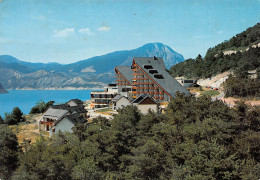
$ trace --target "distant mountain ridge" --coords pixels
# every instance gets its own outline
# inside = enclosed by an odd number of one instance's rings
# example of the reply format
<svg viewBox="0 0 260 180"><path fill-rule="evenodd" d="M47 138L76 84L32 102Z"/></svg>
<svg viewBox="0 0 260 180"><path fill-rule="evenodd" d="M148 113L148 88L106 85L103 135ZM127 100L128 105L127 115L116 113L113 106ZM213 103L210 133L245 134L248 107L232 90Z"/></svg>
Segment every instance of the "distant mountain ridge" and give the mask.
<svg viewBox="0 0 260 180"><path fill-rule="evenodd" d="M161 43L150 43L132 50L118 51L110 53L105 55L93 57L88 59L69 64L49 63L46 64L42 63L32 63L19 60L11 56L5 55L0 56L0 82L8 89L63 89L78 88L82 89L89 88L102 88L106 83L110 83L114 81L114 67L122 65L131 65L132 59L135 57L148 57L155 56L163 58L167 68L169 68L173 65L178 63L184 61L183 56L173 50L168 46Z"/></svg>

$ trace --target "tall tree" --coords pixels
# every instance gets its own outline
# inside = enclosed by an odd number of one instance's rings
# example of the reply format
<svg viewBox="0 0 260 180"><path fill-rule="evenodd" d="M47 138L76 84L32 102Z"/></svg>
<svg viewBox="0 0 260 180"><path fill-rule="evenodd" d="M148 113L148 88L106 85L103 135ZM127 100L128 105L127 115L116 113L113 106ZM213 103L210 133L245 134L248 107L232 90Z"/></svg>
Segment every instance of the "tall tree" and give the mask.
<svg viewBox="0 0 260 180"><path fill-rule="evenodd" d="M11 176L13 171L16 169L18 161L18 144L16 135L15 135L7 125L1 124L0 127L0 179L10 179Z"/></svg>
<svg viewBox="0 0 260 180"><path fill-rule="evenodd" d="M0 124L4 124L4 121L0 115Z"/></svg>

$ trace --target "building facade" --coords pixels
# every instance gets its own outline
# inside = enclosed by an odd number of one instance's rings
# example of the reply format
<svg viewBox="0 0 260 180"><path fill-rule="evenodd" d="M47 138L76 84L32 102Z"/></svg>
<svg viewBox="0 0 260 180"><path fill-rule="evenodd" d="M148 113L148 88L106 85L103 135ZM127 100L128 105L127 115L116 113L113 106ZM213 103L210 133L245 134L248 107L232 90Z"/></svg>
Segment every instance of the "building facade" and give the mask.
<svg viewBox="0 0 260 180"><path fill-rule="evenodd" d="M91 94L91 104L90 106L94 109L99 108L108 107L110 102L118 93L118 88L116 84L109 84L108 87L106 87L105 86L104 91L92 91Z"/></svg>
<svg viewBox="0 0 260 180"><path fill-rule="evenodd" d="M151 96L147 95L140 95L130 103L132 104L132 105L137 107L140 111L141 113L146 114L150 111L149 110L153 111L153 112L157 113L159 109L159 105Z"/></svg>
<svg viewBox="0 0 260 180"><path fill-rule="evenodd" d="M158 102L165 101L169 101L171 97L175 97L176 92L178 91L187 95L190 93L169 74L166 69L165 65L162 58L156 57L135 57L132 62L132 67L123 66L119 66L115 68L116 75L117 81L117 85L120 86L120 90L125 88L130 93L131 91L133 99L138 97L138 96L143 94L148 95L154 98Z"/></svg>
<svg viewBox="0 0 260 180"><path fill-rule="evenodd" d="M72 103L76 100L72 100L65 104L55 105L50 106L43 114L43 115L39 121L38 122L38 130L49 131L52 129L53 132L55 130L54 125L55 127L56 123L63 119L65 116L70 117L80 117L80 119L87 119L87 111L86 111L82 102L83 101L77 100L76 99L77 103L76 104Z"/></svg>
<svg viewBox="0 0 260 180"><path fill-rule="evenodd" d="M128 98L124 96L120 95L116 95L116 97L111 100L110 104L110 108L113 110L117 110L121 108L123 108L123 106L127 106L130 105L130 102Z"/></svg>

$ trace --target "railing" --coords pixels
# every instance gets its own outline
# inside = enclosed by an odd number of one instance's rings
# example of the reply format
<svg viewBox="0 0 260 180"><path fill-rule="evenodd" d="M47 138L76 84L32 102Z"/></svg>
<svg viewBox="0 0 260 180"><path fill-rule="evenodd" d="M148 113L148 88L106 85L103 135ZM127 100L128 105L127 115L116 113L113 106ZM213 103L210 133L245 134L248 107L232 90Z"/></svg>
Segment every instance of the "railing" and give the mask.
<svg viewBox="0 0 260 180"><path fill-rule="evenodd" d="M128 83L117 83L117 85L131 85Z"/></svg>
<svg viewBox="0 0 260 180"><path fill-rule="evenodd" d="M144 75L143 73L133 73L133 76Z"/></svg>
<svg viewBox="0 0 260 180"><path fill-rule="evenodd" d="M95 102L92 104L109 104L109 102Z"/></svg>
<svg viewBox="0 0 260 180"><path fill-rule="evenodd" d="M41 124L50 125L52 126L54 122L42 121L41 120Z"/></svg>
<svg viewBox="0 0 260 180"><path fill-rule="evenodd" d="M133 82L134 85L149 84L154 84L151 82Z"/></svg>
<svg viewBox="0 0 260 180"><path fill-rule="evenodd" d="M134 78L131 80L149 80L149 78Z"/></svg>

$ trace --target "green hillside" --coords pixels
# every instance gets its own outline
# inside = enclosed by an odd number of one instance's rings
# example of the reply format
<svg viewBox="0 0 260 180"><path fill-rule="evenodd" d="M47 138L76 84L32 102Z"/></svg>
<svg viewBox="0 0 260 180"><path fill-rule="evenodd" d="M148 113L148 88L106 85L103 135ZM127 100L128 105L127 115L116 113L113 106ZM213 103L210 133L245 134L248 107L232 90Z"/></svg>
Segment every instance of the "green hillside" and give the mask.
<svg viewBox="0 0 260 180"><path fill-rule="evenodd" d="M254 46L260 42L260 22L254 26L249 28L241 33L233 37L229 40L222 43L212 48L209 48L204 58L202 58L200 54L196 59L188 59L185 61L171 67L169 72L175 77L180 76L184 76L190 78L205 78L210 77L215 75L229 70L233 70L237 74L245 74L249 70L256 69L260 67L260 47ZM227 55L227 51L231 51L229 50L236 51L232 54Z"/></svg>

